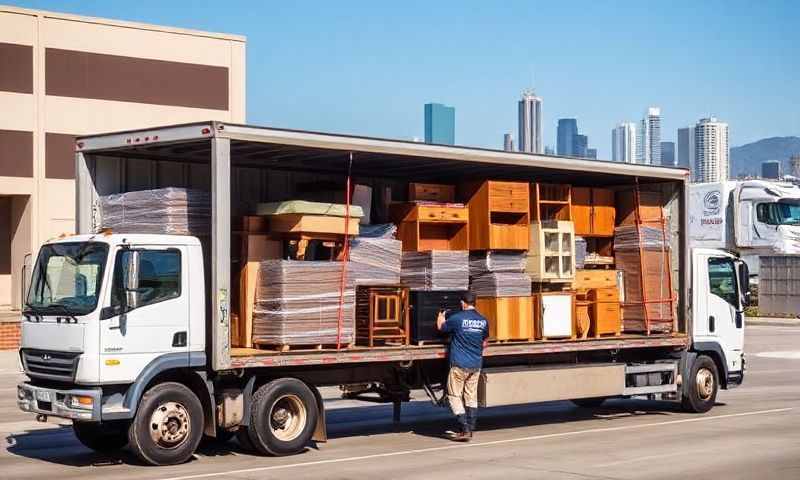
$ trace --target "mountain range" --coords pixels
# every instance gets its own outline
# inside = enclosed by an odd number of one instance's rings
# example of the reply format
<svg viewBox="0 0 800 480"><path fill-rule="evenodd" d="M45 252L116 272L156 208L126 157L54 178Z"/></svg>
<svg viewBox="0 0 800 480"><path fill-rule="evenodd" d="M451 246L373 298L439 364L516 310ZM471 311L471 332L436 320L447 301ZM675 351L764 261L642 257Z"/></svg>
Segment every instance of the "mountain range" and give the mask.
<svg viewBox="0 0 800 480"><path fill-rule="evenodd" d="M761 175L761 162L769 160L780 160L782 164L782 173L791 174L789 160L792 155L800 155L800 137L794 136L786 137L773 137L759 140L755 142L736 147L730 148L731 170L731 178Z"/></svg>

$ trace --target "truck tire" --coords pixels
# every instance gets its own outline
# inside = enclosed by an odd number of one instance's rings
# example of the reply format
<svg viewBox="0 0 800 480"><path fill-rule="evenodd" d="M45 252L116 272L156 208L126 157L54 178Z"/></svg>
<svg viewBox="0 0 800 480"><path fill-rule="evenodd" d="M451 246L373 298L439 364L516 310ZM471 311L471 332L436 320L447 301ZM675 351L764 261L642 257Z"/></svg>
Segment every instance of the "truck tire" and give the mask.
<svg viewBox="0 0 800 480"><path fill-rule="evenodd" d="M682 406L685 411L693 413L706 413L714 406L719 386L719 376L716 364L711 358L705 355L699 355L695 360L690 370L689 376L684 383L684 391L682 397Z"/></svg>
<svg viewBox="0 0 800 480"><path fill-rule="evenodd" d="M123 449L128 443L128 439L127 430L130 422L125 421L119 421L99 423L93 422L76 422L73 422L73 431L79 442L88 448L97 452L108 453Z"/></svg>
<svg viewBox="0 0 800 480"><path fill-rule="evenodd" d="M592 409L600 407L604 403L606 399L603 397L597 397L595 398L590 398L574 399L570 400L573 404L580 408Z"/></svg>
<svg viewBox="0 0 800 480"><path fill-rule="evenodd" d="M235 435L241 449L249 453L255 452L256 450L249 436L248 427L241 426L237 431Z"/></svg>
<svg viewBox="0 0 800 480"><path fill-rule="evenodd" d="M250 422L247 432L253 446L259 452L266 455L279 456L295 454L303 451L310 442L317 423L318 413L315 396L308 386L300 380L292 378L283 378L268 383L259 388L253 397L250 416Z"/></svg>
<svg viewBox="0 0 800 480"><path fill-rule="evenodd" d="M203 436L204 420L202 405L196 395L187 387L179 383L167 382L153 387L144 394L135 417L128 430L129 445L134 453L144 462L151 465L171 465L183 463L192 456Z"/></svg>

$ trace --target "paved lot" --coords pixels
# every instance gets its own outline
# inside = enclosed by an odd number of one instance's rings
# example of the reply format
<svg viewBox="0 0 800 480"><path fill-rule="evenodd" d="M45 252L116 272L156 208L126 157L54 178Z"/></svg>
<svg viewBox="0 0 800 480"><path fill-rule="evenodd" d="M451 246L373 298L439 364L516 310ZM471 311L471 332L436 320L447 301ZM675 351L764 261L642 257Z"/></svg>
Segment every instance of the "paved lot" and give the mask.
<svg viewBox="0 0 800 480"><path fill-rule="evenodd" d="M234 442L223 448L207 448L193 461L180 467L139 467L131 456L107 457L90 452L77 442L66 423L36 424L30 416L17 411L14 402L16 375L13 355L0 356L0 432L6 441L0 453L0 479L177 479L352 478L543 478L664 479L668 478L783 479L800 479L800 327L752 326L746 333L750 368L743 387L720 393L718 405L706 415L683 414L667 402L614 401L597 411L581 410L563 402L483 411L479 433L471 444L455 444L441 438L439 433L451 426L446 412L430 406L423 398L405 407L403 424L397 430L391 425L391 407L330 399L328 420L332 441L294 457L266 458L240 452Z"/></svg>

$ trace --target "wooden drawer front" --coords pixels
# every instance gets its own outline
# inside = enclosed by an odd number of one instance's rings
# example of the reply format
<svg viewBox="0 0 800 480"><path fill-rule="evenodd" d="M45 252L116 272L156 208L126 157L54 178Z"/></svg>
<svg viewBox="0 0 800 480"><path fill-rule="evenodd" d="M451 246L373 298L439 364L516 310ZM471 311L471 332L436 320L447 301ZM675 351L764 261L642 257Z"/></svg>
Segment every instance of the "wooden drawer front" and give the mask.
<svg viewBox="0 0 800 480"><path fill-rule="evenodd" d="M589 291L589 299L594 302L609 303L607 302L615 303L619 303L619 292L617 288L597 288Z"/></svg>
<svg viewBox="0 0 800 480"><path fill-rule="evenodd" d="M418 216L419 221L437 221L459 223L466 223L468 220L468 208L429 206L418 206L419 211Z"/></svg>
<svg viewBox="0 0 800 480"><path fill-rule="evenodd" d="M489 243L488 248L494 250L527 250L529 245L529 227L526 225L515 225L489 224Z"/></svg>
<svg viewBox="0 0 800 480"><path fill-rule="evenodd" d="M617 270L591 270L581 269L576 272L573 288L578 289L595 289L614 288L617 284Z"/></svg>
<svg viewBox="0 0 800 480"><path fill-rule="evenodd" d="M495 182L493 181L489 183L489 209L492 211L522 213L528 213L529 207L529 186L527 183L511 182Z"/></svg>
<svg viewBox="0 0 800 480"><path fill-rule="evenodd" d="M451 185L433 184L419 183L409 183L409 201L419 200L443 202L453 202L455 199L455 187Z"/></svg>

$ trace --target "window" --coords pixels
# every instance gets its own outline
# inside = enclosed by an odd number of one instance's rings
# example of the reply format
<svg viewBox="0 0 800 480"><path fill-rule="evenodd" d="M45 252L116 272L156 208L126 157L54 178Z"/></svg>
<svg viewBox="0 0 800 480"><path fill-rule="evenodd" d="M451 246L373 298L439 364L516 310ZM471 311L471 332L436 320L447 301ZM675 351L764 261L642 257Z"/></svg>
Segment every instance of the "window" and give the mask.
<svg viewBox="0 0 800 480"><path fill-rule="evenodd" d="M784 202L776 203L759 203L756 208L757 217L758 221L770 225L800 225L800 204Z"/></svg>
<svg viewBox="0 0 800 480"><path fill-rule="evenodd" d="M712 294L721 298L736 308L738 308L738 298L737 289L736 270L733 260L726 258L710 258L708 264L710 290Z"/></svg>
<svg viewBox="0 0 800 480"><path fill-rule="evenodd" d="M179 251L175 249L165 250L139 250L139 278L137 308L167 300L179 297L181 292L181 256ZM131 250L120 250L116 256L111 304L113 308L121 305L123 297L126 293L123 288L125 277L127 273L128 257L133 254Z"/></svg>

